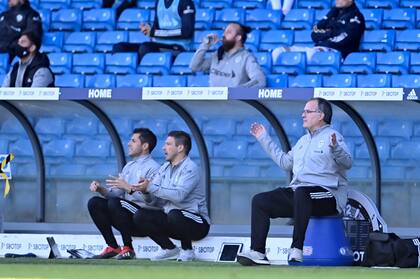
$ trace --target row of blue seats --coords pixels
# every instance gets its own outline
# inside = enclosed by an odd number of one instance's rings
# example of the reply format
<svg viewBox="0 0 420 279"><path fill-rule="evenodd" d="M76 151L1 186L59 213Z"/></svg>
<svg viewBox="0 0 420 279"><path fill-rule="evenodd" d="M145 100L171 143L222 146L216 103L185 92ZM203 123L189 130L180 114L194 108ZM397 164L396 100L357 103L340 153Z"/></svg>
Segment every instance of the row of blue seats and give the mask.
<svg viewBox="0 0 420 279"><path fill-rule="evenodd" d="M245 10L238 8L232 8L218 11L201 9L197 10L196 19L196 29L222 29L230 22L239 22L247 25L255 29L274 29L311 30L313 25L321 19L329 10L321 10L293 9L282 19L280 11L274 11L267 9ZM153 21L154 17L154 11L138 9L128 9L123 12L117 22L116 17L115 10L110 8L104 9L83 10L75 9L61 9L56 11L40 10L40 14L42 18L45 30L56 31L69 31L90 30L95 31L121 29L122 30L138 30L140 23ZM420 9L403 8L405 9L380 10L366 9L361 10L366 19L368 29L412 29L420 26Z"/></svg>

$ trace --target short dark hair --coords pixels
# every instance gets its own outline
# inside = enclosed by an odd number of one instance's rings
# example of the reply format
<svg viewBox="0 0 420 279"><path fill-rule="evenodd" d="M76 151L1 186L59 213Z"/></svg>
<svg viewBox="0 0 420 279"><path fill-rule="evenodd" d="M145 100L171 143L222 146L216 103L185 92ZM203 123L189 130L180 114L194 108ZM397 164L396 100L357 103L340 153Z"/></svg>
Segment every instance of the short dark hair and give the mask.
<svg viewBox="0 0 420 279"><path fill-rule="evenodd" d="M245 43L247 39L247 34L251 32L251 28L247 26L241 24L237 22L232 22L232 24L235 24L239 26L238 35L241 35L241 40L242 44L246 44Z"/></svg>
<svg viewBox="0 0 420 279"><path fill-rule="evenodd" d="M189 134L183 131L171 131L168 133L168 137L172 137L176 140L175 141L176 146L183 145L185 149L185 154L188 155L191 149L192 145L191 138Z"/></svg>
<svg viewBox="0 0 420 279"><path fill-rule="evenodd" d="M332 107L330 103L330 102L323 98L315 97L317 98L312 98L309 100L316 100L318 103L318 109L322 112L324 113L324 122L328 124L331 124L331 122L333 114Z"/></svg>
<svg viewBox="0 0 420 279"><path fill-rule="evenodd" d="M146 128L136 128L133 130L133 134L140 134L139 138L142 143L148 143L149 145L149 152L151 153L155 147L157 143L157 138L156 136L150 129Z"/></svg>
<svg viewBox="0 0 420 279"><path fill-rule="evenodd" d="M37 50L38 52L41 46L42 42L42 41L39 35L38 37L34 32L23 32L20 37L25 36L27 36L30 41L36 46Z"/></svg>

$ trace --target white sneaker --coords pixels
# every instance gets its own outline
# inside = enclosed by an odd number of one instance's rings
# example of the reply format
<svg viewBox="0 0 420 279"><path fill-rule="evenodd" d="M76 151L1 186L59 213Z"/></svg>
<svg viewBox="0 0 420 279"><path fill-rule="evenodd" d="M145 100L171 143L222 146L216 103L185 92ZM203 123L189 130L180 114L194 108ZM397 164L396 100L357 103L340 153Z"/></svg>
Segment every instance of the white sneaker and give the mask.
<svg viewBox="0 0 420 279"><path fill-rule="evenodd" d="M265 254L264 254L257 251L251 250L249 252L243 253L238 253L237 256L237 260L240 264L245 266L260 265L270 265L270 263Z"/></svg>
<svg viewBox="0 0 420 279"><path fill-rule="evenodd" d="M194 251L192 250L188 250L180 249L179 255L177 259L177 261L181 261L185 262L189 261L193 261L195 257Z"/></svg>
<svg viewBox="0 0 420 279"><path fill-rule="evenodd" d="M291 262L303 262L303 251L301 249L295 248L291 248L291 249L288 256L288 261Z"/></svg>
<svg viewBox="0 0 420 279"><path fill-rule="evenodd" d="M151 261L158 261L173 260L178 258L179 253L179 249L180 248L176 247L172 249L162 249L158 254L151 258Z"/></svg>

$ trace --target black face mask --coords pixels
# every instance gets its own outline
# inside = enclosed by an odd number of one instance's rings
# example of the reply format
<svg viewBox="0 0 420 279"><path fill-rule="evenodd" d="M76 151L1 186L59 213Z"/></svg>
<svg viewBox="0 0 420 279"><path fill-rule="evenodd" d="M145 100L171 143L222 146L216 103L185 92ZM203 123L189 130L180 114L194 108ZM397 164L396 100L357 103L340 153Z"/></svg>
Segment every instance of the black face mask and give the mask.
<svg viewBox="0 0 420 279"><path fill-rule="evenodd" d="M23 47L19 45L17 45L16 50L16 54L20 59L21 57L21 59L26 57L29 56L30 52L29 48L31 47Z"/></svg>

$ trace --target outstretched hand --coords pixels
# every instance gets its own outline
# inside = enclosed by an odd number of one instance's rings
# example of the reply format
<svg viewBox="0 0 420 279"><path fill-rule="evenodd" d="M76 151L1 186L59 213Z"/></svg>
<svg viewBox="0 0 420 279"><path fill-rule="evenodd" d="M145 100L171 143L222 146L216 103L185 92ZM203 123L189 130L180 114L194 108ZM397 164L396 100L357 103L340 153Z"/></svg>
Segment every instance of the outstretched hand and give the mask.
<svg viewBox="0 0 420 279"><path fill-rule="evenodd" d="M255 138L259 138L260 137L266 133L266 129L262 124L254 122L254 123L251 124L251 128L250 132Z"/></svg>

